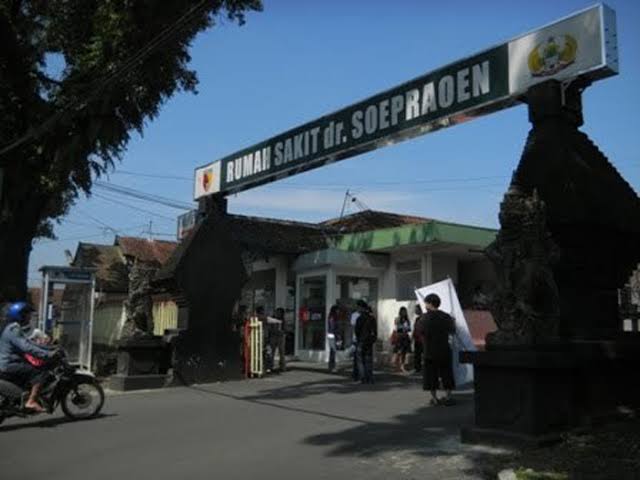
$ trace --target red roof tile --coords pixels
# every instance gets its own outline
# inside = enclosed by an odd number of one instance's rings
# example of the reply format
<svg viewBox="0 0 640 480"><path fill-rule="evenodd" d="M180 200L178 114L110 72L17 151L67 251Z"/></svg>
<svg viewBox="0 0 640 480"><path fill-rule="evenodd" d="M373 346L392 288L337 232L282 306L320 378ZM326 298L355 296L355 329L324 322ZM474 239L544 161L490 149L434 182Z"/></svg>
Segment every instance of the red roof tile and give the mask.
<svg viewBox="0 0 640 480"><path fill-rule="evenodd" d="M116 237L115 244L121 248L123 255L132 257L141 261L163 265L171 255L177 246L177 242L158 240L151 240L135 237Z"/></svg>
<svg viewBox="0 0 640 480"><path fill-rule="evenodd" d="M74 260L72 265L76 267L89 267L96 268L96 288L98 291L115 293L118 292L126 292L128 289L128 272L125 261L120 248L112 245L92 244L80 242L77 248Z"/></svg>

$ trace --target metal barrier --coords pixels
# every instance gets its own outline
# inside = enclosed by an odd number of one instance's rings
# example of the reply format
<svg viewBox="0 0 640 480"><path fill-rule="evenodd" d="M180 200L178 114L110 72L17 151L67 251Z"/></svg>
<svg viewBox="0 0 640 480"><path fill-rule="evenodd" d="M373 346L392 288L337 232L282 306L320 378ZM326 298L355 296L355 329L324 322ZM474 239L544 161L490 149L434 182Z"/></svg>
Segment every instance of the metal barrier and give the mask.
<svg viewBox="0 0 640 480"><path fill-rule="evenodd" d="M247 323L245 330L245 370L248 377L262 377L264 373L263 357L264 345L264 339L263 324L258 317L251 317Z"/></svg>

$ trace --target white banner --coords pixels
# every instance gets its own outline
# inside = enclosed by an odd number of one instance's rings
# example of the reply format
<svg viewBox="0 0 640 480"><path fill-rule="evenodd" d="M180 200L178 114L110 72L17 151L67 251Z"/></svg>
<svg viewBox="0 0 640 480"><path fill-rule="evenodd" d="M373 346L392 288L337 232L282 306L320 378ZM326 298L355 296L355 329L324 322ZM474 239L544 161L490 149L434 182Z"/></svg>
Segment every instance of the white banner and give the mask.
<svg viewBox="0 0 640 480"><path fill-rule="evenodd" d="M476 350L453 283L450 278L415 290L416 297L424 312L426 312L426 307L424 302L424 298L431 293L437 294L441 300L441 304L439 309L449 314L454 318L456 327L456 334L452 341L453 363L453 369L456 386L459 386L473 381L473 367L469 364L463 364L459 362L459 351L474 351Z"/></svg>

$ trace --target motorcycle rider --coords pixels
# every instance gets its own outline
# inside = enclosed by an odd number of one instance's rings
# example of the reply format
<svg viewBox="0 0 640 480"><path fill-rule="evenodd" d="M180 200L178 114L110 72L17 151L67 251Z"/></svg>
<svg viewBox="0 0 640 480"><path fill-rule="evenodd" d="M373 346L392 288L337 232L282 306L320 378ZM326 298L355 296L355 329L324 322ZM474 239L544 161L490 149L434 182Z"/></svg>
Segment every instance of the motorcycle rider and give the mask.
<svg viewBox="0 0 640 480"><path fill-rule="evenodd" d="M42 385L46 380L49 374L46 369L35 367L26 361L24 354L30 354L38 358L48 359L54 356L56 352L37 345L26 338L23 328L29 324L30 315L33 309L27 302L17 302L9 304L6 308L4 323L0 323L0 376L23 387L29 385L31 388L29 397L25 405L26 408L39 413L46 411L38 402L38 395Z"/></svg>

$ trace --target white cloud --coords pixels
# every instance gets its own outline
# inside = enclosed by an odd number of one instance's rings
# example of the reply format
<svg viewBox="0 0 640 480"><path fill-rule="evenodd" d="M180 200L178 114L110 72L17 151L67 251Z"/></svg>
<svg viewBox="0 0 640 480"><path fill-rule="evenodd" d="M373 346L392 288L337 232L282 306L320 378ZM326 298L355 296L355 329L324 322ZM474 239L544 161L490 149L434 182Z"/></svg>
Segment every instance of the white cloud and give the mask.
<svg viewBox="0 0 640 480"><path fill-rule="evenodd" d="M420 216L458 223L497 228L497 213L502 195L497 187L479 189L470 187L464 188L431 190L427 189L410 190L394 189L377 190L373 189L354 191L354 195L366 208L394 213ZM230 213L234 213L264 217L283 218L301 221L318 222L339 216L342 208L345 192L339 189L306 187L276 188L270 186L244 192L234 196L228 197ZM349 201L345 213L348 214L360 211L362 207Z"/></svg>
<svg viewBox="0 0 640 480"><path fill-rule="evenodd" d="M270 189L248 191L229 197L230 210L239 213L245 213L247 209L253 213L257 211L269 215L269 211L295 216L297 214L320 214L323 218L327 218L339 215L344 199L344 192L339 190L317 189L310 188ZM416 196L408 192L397 191L385 191L383 192L370 192L355 196L373 210L396 210Z"/></svg>

